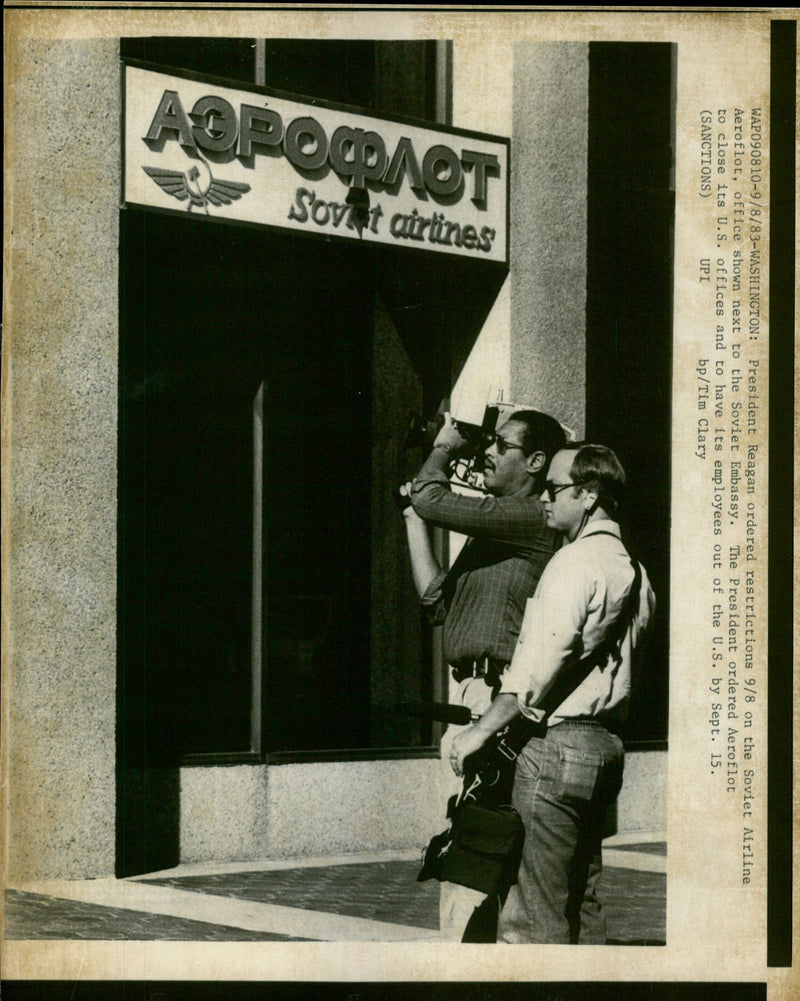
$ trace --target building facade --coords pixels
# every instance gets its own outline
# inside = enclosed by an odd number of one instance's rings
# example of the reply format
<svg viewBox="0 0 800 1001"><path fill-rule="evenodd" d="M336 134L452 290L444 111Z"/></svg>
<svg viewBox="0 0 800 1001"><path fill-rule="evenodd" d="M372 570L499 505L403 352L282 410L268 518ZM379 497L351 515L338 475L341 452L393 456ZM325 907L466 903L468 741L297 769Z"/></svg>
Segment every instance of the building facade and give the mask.
<svg viewBox="0 0 800 1001"><path fill-rule="evenodd" d="M674 53L671 45L600 43L518 44L504 91L476 101L485 51L440 41L391 42L176 38L29 42L15 50L11 256L14 284L6 362L10 552L7 558L6 764L8 869L14 880L146 873L185 861L250 859L420 847L442 823L438 730L401 709L410 701L445 698L448 679L437 636L419 616L393 494L422 458L405 440L409 411L432 414L495 386L618 451L632 482L625 537L655 583L661 613L629 728L626 782L616 816L620 830L664 830L668 666L672 203ZM340 203L319 197L325 172L308 140L296 139L296 196L285 225L224 216L225 204L245 205L245 185L229 188L221 212L208 195L214 180L230 183L235 155L246 169L278 168L268 115L291 106L298 122L340 112L358 116L382 135L430 135L460 151L463 181L404 155L394 188L409 179L427 189L426 207L380 220L387 242L329 233L334 219L353 220L350 191L364 192L362 229L378 225L376 183L343 187ZM143 201L131 198L125 175L132 151L124 131L145 91L135 81L156 81L148 104ZM479 215L502 189L507 242L453 221L468 196ZM182 158L199 135L196 183L173 198L159 157L166 148ZM242 147L243 119L227 120L228 107L247 108L254 145ZM408 235L424 216L429 240ZM400 161L397 140L387 141L387 159ZM459 540L438 538L444 556ZM222 105L220 93L248 96Z"/></svg>

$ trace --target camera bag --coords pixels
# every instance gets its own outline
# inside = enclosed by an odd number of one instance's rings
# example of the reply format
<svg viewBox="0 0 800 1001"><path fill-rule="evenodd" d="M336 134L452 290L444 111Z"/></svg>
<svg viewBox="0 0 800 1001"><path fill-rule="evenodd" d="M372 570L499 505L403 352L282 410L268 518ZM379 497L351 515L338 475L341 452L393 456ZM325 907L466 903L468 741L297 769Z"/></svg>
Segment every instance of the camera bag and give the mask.
<svg viewBox="0 0 800 1001"><path fill-rule="evenodd" d="M512 806L485 806L466 801L457 807L451 827L433 838L425 852L423 866L417 881L431 878L456 883L489 894L499 894L515 883L524 839L524 827L520 816Z"/></svg>

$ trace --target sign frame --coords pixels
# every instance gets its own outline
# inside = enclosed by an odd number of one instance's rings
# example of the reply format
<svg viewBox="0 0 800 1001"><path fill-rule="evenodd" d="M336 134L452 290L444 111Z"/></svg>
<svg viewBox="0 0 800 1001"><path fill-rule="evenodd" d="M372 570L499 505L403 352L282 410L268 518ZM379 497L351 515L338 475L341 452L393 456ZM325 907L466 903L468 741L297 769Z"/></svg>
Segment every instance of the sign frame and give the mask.
<svg viewBox="0 0 800 1001"><path fill-rule="evenodd" d="M176 202L176 207L155 206L126 197L126 173L128 156L127 137L128 114L127 101L128 69L137 69L168 77L230 89L282 101L295 102L312 108L358 116L395 125L408 126L437 134L498 144L505 147L506 164L505 179L500 178L505 201L504 212L505 237L502 260L439 249L432 251L416 242L364 240L355 237L220 215L203 215L204 221L260 229L285 236L293 236L331 243L370 246L377 250L393 249L415 257L421 256L429 260L439 257L473 263L477 261L483 266L508 270L510 266L510 209L511 141L509 137L432 122L426 119L381 113L366 108L295 93L247 82L175 67L168 67L133 58L120 58L121 113L120 208L124 211L131 209L185 218L188 214L185 205Z"/></svg>

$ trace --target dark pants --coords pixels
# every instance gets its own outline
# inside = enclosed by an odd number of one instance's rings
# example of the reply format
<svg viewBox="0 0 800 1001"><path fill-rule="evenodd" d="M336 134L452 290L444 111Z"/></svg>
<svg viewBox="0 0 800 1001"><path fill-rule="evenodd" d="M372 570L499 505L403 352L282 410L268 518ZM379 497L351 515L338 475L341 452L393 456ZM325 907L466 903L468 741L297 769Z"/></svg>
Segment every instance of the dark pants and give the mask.
<svg viewBox="0 0 800 1001"><path fill-rule="evenodd" d="M522 816L525 828L525 842L517 884L511 887L499 920L499 940L511 943L606 943L605 921L596 891L601 872L601 844L606 811L617 797L622 781L624 754L621 739L593 721L568 721L548 728L546 736L531 738L517 759L512 803Z"/></svg>

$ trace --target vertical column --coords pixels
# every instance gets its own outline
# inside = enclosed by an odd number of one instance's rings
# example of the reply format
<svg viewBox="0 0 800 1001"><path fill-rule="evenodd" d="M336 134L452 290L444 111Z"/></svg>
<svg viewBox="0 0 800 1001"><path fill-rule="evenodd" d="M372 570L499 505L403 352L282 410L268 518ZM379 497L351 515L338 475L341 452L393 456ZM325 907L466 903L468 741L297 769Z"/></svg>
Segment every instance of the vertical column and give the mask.
<svg viewBox="0 0 800 1001"><path fill-rule="evenodd" d="M5 415L7 534L4 539L6 663L4 723L8 748L5 775L10 880L98 876L113 872L115 803L115 659L118 305L117 268L120 136L119 60L117 40L16 42L12 37L7 51L13 88L9 100L10 171L6 173L12 216L8 240L7 340L4 397Z"/></svg>
<svg viewBox="0 0 800 1001"><path fill-rule="evenodd" d="M511 399L531 403L555 416L582 435L585 417L586 238L587 151L588 147L588 45L581 43L517 43L513 52L513 95L511 227Z"/></svg>

